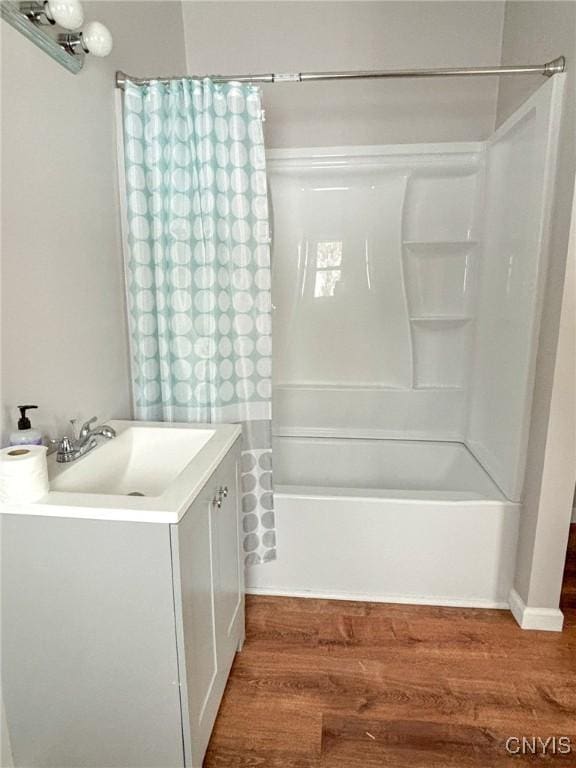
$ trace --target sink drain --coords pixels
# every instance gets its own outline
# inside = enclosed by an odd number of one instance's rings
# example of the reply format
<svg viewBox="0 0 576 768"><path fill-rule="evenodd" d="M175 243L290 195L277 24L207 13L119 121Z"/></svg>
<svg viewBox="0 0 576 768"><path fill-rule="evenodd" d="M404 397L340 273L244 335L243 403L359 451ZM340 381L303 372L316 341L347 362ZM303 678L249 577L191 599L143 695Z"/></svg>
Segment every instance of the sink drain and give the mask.
<svg viewBox="0 0 576 768"><path fill-rule="evenodd" d="M129 496L144 497L145 495L146 494L136 491L134 491L127 494Z"/></svg>

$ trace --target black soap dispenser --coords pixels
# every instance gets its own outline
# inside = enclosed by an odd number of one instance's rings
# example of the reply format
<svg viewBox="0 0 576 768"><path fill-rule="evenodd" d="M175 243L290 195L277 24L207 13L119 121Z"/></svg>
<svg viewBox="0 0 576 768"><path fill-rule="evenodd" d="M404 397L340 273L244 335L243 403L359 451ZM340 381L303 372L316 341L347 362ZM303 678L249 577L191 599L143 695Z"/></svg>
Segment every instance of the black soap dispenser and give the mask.
<svg viewBox="0 0 576 768"><path fill-rule="evenodd" d="M18 421L18 431L13 432L10 436L10 445L42 445L42 435L40 431L33 428L29 419L26 414L27 410L38 409L38 405L23 405L18 407L21 415Z"/></svg>

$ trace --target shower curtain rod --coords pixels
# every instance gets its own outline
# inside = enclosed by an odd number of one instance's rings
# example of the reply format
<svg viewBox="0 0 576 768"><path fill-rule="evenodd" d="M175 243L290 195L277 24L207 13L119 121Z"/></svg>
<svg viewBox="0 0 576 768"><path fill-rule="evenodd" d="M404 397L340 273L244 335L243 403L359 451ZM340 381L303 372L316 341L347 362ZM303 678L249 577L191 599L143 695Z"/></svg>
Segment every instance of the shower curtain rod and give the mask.
<svg viewBox="0 0 576 768"><path fill-rule="evenodd" d="M464 76L512 75L521 74L540 74L547 77L565 71L565 56L560 56L544 64L531 65L423 69L314 72L257 74L239 75L208 75L210 79L216 82L271 83L283 83L317 81L364 79ZM153 78L143 78L133 77L121 71L116 71L116 88L124 89L128 81L138 85L145 85L155 82L165 83L181 79L204 79L200 76L191 75L179 76L168 76Z"/></svg>

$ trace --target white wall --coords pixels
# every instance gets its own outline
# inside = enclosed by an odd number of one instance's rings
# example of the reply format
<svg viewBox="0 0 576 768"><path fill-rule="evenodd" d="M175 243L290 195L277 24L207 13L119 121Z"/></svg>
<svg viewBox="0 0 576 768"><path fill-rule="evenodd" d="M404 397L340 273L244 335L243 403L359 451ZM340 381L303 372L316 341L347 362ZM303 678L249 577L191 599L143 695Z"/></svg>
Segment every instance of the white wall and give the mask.
<svg viewBox="0 0 576 768"><path fill-rule="evenodd" d="M13 760L10 740L10 736L8 731L3 698L0 702L0 765L4 768L12 768L13 764Z"/></svg>
<svg viewBox="0 0 576 768"><path fill-rule="evenodd" d="M168 70L183 71L185 64L180 2L113 2L84 3L87 19L101 19L111 30L115 43L113 54L105 60L89 58L80 74L72 75L10 26L2 21L2 94L4 109L2 127L2 364L4 440L13 423L17 403L32 402L42 407L33 422L51 433L64 429L70 417L128 417L131 411L118 206L114 112L114 71L119 68L140 75Z"/></svg>
<svg viewBox="0 0 576 768"><path fill-rule="evenodd" d="M487 65L499 63L504 3L498 2L192 2L183 2L189 74L343 70L438 66ZM493 131L496 105L497 78L447 79L433 81L421 80L370 81L264 85L266 115L265 136L268 147L425 142L483 139Z"/></svg>
<svg viewBox="0 0 576 768"><path fill-rule="evenodd" d="M574 398L566 384L556 407L565 411L560 419L551 409L561 302L564 282L576 162L576 149L574 138L576 131L576 4L572 2L538 2L514 0L506 4L503 40L502 63L545 61L564 53L567 59L567 83L559 150L558 174L549 253L549 264L536 368L536 375L519 542L515 587L520 597L529 607L558 608L574 483ZM537 78L502 78L498 102L498 123L502 122L542 81ZM573 361L559 360L561 370L570 369Z"/></svg>

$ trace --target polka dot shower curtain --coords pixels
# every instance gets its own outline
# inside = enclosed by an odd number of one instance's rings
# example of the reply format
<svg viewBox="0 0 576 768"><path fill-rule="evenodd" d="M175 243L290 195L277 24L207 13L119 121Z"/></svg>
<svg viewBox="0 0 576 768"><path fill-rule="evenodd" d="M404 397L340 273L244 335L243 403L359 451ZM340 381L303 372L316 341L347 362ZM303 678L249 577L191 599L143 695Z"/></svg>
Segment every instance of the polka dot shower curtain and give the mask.
<svg viewBox="0 0 576 768"><path fill-rule="evenodd" d="M126 275L135 413L136 419L193 422L243 422L243 523L246 564L256 564L276 559L272 482L271 423L271 340L270 245L260 89L249 85L183 79L164 84L154 82L143 87L128 83L124 92L123 111L126 206Z"/></svg>

